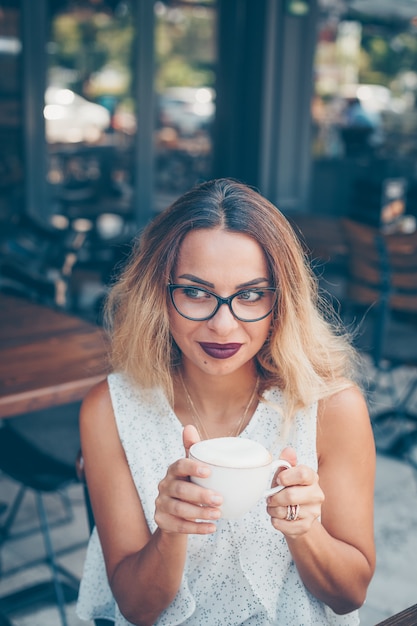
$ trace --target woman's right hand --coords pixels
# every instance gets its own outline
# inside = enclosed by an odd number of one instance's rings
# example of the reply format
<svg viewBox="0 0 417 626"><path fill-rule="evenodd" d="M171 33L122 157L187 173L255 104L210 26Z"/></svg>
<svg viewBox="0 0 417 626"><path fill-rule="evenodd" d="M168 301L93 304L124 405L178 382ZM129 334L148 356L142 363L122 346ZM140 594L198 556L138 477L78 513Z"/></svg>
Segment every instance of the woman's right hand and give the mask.
<svg viewBox="0 0 417 626"><path fill-rule="evenodd" d="M169 466L165 477L158 485L159 494L156 500L155 521L161 530L168 533L193 534L209 534L216 531L216 526L212 520L218 520L221 515L220 507L222 503L222 497L214 491L198 486L190 481L190 476L207 477L210 472L209 468L205 465L188 457L189 447L200 440L195 426L185 426L183 433L183 442L187 458L180 459Z"/></svg>

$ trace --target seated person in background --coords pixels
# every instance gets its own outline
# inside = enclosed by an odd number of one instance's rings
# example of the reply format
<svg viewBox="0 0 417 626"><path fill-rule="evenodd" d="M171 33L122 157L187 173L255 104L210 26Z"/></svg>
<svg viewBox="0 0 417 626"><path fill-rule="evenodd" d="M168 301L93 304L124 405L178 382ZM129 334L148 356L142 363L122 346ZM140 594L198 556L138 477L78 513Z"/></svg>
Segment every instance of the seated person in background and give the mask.
<svg viewBox="0 0 417 626"><path fill-rule="evenodd" d="M342 114L342 119L341 136L345 146L346 155L358 155L369 151L379 147L383 142L382 121L379 113L365 109L358 97L347 99L345 109Z"/></svg>
<svg viewBox="0 0 417 626"><path fill-rule="evenodd" d="M118 624L288 626L358 625L358 608L363 604L374 569L373 506L375 450L365 398L353 380L356 364L352 345L317 294L317 285L294 232L282 214L255 190L228 178L202 183L182 196L145 228L126 268L112 288L107 304L107 318L112 344L113 373L87 395L81 411L80 426L86 476L97 526L90 540L78 604L78 614L82 619L107 618ZM208 467L188 457L189 446L201 439L227 436L254 439L291 464L273 477L286 488L261 501L239 520L222 520L222 502L219 494L190 482L190 477L207 475Z"/></svg>

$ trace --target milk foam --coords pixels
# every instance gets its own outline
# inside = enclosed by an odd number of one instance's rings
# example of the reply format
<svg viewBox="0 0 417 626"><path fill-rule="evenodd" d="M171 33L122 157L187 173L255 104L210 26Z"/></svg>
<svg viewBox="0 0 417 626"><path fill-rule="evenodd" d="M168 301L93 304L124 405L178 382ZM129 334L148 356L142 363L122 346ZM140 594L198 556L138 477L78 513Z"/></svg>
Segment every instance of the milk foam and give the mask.
<svg viewBox="0 0 417 626"><path fill-rule="evenodd" d="M260 443L251 440L232 437L223 437L202 441L192 446L191 453L193 457L201 461L215 465L227 467L244 468L248 468L262 466L268 464L271 460L271 455Z"/></svg>

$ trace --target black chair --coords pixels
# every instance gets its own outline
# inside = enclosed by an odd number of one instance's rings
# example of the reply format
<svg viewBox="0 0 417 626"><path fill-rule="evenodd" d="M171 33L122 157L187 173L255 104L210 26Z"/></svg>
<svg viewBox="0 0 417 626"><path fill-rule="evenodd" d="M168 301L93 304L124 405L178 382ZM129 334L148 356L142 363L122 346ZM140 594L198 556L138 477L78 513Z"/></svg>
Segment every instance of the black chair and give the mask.
<svg viewBox="0 0 417 626"><path fill-rule="evenodd" d="M81 250L84 245L86 237L86 232L78 231L65 221L65 226L60 228L47 224L41 224L26 216L19 216L16 220L0 237L0 290L11 293L23 295L34 301L58 308L70 309L72 296L70 280Z"/></svg>
<svg viewBox="0 0 417 626"><path fill-rule="evenodd" d="M347 324L356 334L358 348L369 355L375 372L370 387L370 407L377 446L380 450L400 454L400 450L407 450L417 429L417 413L411 401L417 391L417 232L410 234L385 234L380 230L347 219L342 222L349 253L347 284L343 315ZM399 389L398 374L401 368L406 368L411 376L404 389ZM383 391L389 400L385 410L379 410L378 403Z"/></svg>
<svg viewBox="0 0 417 626"><path fill-rule="evenodd" d="M12 569L0 572L3 578L45 562L51 570L51 579L20 589L0 598L0 612L7 615L40 601L56 601L62 626L67 626L65 603L74 601L78 595L79 579L59 563L59 556L85 546L86 541L79 542L59 551L54 549L51 533L53 527L71 522L73 518L73 511L65 488L78 483L71 450L69 450L70 458L59 458L59 446L72 448L68 439L72 437L72 447L79 446L78 429L78 416L79 402L62 408L11 419L0 422L0 473L16 482L18 487L14 498L9 505L0 528L0 550L5 543L40 532L43 540L45 555L40 558L28 560ZM16 519L27 491L33 492L38 520L30 529L19 531L15 530L17 523ZM64 513L54 522L49 522L44 500L44 495L53 493L59 495ZM48 452L45 440L53 446ZM31 423L33 428L24 427ZM45 441L42 441L42 427Z"/></svg>

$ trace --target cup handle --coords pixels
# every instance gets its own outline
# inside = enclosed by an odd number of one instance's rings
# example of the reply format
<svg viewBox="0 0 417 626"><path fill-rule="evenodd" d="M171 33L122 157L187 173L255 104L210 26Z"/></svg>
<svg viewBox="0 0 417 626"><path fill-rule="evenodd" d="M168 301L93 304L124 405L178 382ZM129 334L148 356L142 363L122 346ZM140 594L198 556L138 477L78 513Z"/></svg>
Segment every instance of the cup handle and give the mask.
<svg viewBox="0 0 417 626"><path fill-rule="evenodd" d="M272 462L272 468L274 472L279 468L284 468L289 469L291 468L291 464L287 461L283 459L280 459ZM280 485L269 489L264 492L264 497L268 497L277 493L286 487Z"/></svg>

